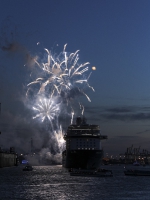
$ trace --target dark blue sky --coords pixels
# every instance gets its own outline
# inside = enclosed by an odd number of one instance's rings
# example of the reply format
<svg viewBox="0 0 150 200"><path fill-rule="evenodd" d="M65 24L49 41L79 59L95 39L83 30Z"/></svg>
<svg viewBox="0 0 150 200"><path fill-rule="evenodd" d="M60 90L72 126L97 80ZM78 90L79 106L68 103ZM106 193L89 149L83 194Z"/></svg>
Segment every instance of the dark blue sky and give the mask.
<svg viewBox="0 0 150 200"><path fill-rule="evenodd" d="M1 92L0 99L2 103L2 110L5 115L2 125L2 131L7 124L12 119L12 126L15 130L24 119L24 115L27 111L23 105L24 93L24 87L28 81L29 69L24 68L24 58L22 54L18 52L3 51L2 46L15 41L22 47L23 54L27 52L33 56L42 53L44 48L51 50L57 53L63 51L63 47L67 42L67 52L74 52L79 49L79 54L81 63L90 62L90 67L95 66L97 70L92 73L89 82L95 89L95 93L87 91L92 101L90 104L85 99L85 113L89 122L99 124L103 134L107 134L109 139L105 142L103 142L104 150L113 153L120 153L125 151L127 147L131 146L132 144L136 147L140 146L149 150L150 130L150 94L149 92L150 86L150 0L141 1L139 0L87 0L39 0L23 1L17 0L1 0L0 3L1 10L0 15L0 25L1 29L0 42L1 48L0 55L0 68L1 72L0 89ZM29 138L28 133L26 136L25 131L19 134L13 133L15 137L20 137ZM1 135L3 141L7 140L8 131L5 129L5 136ZM39 41L40 45L36 46Z"/></svg>

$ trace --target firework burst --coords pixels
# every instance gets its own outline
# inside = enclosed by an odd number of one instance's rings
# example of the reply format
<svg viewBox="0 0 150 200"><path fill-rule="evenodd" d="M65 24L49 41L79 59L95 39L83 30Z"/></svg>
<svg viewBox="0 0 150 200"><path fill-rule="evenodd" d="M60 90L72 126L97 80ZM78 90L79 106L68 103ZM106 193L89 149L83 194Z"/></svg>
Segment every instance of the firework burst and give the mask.
<svg viewBox="0 0 150 200"><path fill-rule="evenodd" d="M87 101L91 101L87 94L84 92L84 88L88 87L92 89L94 91L93 87L92 87L88 84L88 80L91 74L91 72L87 77L87 74L89 62L87 62L83 64L79 64L78 61L79 59L78 50L74 53L67 53L65 50L66 46L65 44L63 52L59 54L55 59L52 54L46 48L45 50L47 53L47 62L45 63L40 64L40 62L36 61L35 61L41 71L40 77L38 77L33 81L28 84L29 89L34 85L38 86L39 88L37 93L40 94L46 93L51 99L54 96L59 96L64 100L68 102L70 99L81 94L85 96L89 100Z"/></svg>
<svg viewBox="0 0 150 200"><path fill-rule="evenodd" d="M50 121L52 121L56 115L58 115L59 110L59 106L58 104L54 104L54 101L52 99L48 99L40 97L38 100L36 105L34 106L33 107L33 111L34 109L37 113L33 118L33 119L38 118L40 118L42 122L47 118Z"/></svg>

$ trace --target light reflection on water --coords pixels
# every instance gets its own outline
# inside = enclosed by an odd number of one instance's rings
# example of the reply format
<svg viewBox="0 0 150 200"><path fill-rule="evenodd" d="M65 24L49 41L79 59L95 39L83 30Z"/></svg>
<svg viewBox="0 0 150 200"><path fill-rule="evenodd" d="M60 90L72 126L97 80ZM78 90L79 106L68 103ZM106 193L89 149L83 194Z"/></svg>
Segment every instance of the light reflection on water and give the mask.
<svg viewBox="0 0 150 200"><path fill-rule="evenodd" d="M31 200L47 200L51 199L62 200L99 200L97 199L106 200L150 200L150 177L136 177L124 176L123 171L123 166L117 166L106 166L107 168L112 170L114 175L113 177L105 177L107 178L99 177L71 177L66 169L62 168L62 166L35 166L33 171L26 172L22 171L23 166L14 167L10 168L0 168L0 200L15 200L19 199L22 200L26 199Z"/></svg>

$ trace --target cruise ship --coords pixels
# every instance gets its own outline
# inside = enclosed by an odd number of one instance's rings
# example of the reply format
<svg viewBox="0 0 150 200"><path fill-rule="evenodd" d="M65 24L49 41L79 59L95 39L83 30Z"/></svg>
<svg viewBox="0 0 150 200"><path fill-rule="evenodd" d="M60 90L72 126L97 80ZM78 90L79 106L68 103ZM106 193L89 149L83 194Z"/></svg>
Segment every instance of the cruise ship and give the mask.
<svg viewBox="0 0 150 200"><path fill-rule="evenodd" d="M68 127L67 132L64 136L64 140L66 141L66 148L64 152L63 150L62 157L62 163L63 167L68 168L89 169L99 169L102 161L103 154L103 150L101 146L101 140L107 139L107 135L101 135L100 131L100 127L97 125L93 125L87 124L86 120L85 118L77 117L76 120L76 124L72 124Z"/></svg>

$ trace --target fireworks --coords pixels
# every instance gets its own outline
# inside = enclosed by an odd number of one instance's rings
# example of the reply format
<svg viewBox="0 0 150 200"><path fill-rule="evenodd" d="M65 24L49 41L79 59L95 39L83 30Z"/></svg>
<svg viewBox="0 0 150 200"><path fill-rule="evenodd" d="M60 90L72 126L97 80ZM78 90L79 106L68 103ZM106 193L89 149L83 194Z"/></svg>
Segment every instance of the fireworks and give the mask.
<svg viewBox="0 0 150 200"><path fill-rule="evenodd" d="M56 139L58 143L59 150L62 151L64 147L65 141L63 138L63 131L61 125L57 131L54 131L54 134Z"/></svg>
<svg viewBox="0 0 150 200"><path fill-rule="evenodd" d="M93 65L92 70L96 70L96 67L94 66Z"/></svg>
<svg viewBox="0 0 150 200"><path fill-rule="evenodd" d="M73 118L75 114L72 103L76 99L79 104L82 116L84 112L84 106L79 101L79 96L84 95L90 103L90 97L85 93L85 89L88 88L92 89L94 92L94 88L89 85L88 81L92 73L88 73L89 67L89 62L81 64L79 62L79 57L78 50L74 53L69 53L65 51L67 45L64 45L64 49L58 56L54 56L48 49L45 49L46 55L46 61L42 62L36 59L34 60L37 66L31 74L32 81L27 85L28 89L26 95L35 102L36 97L36 104L32 107L36 114L33 119L39 118L43 123L47 118L51 125L51 131L53 132L58 144L59 149L62 150L64 144L63 133L62 129L58 121L58 117L60 113L61 109L65 105L70 106L71 114L70 112L71 120L71 125L73 122ZM95 70L96 68L94 67L91 69ZM36 44L39 45L39 42Z"/></svg>
<svg viewBox="0 0 150 200"><path fill-rule="evenodd" d="M53 120L56 115L57 115L59 111L59 107L58 104L53 104L55 103L51 100L53 99L39 98L37 103L36 106L33 106L33 110L34 110L39 113L35 115L37 116L32 117L34 118L32 119L39 118L40 118L42 122L47 118L49 121Z"/></svg>
<svg viewBox="0 0 150 200"><path fill-rule="evenodd" d="M64 100L67 102L71 99L74 98L80 94L84 95L88 100L89 101L91 100L90 99L86 93L84 92L84 88L88 87L92 89L94 91L93 87L92 87L88 84L88 80L91 74L91 73L87 76L86 72L88 71L89 67L88 68L89 62L87 62L83 64L79 64L78 61L79 59L78 50L74 53L69 53L65 52L66 45L65 44L63 52L59 54L55 59L52 54L46 48L45 50L47 53L47 62L45 63L41 63L37 61L35 61L41 71L40 76L28 84L29 88L30 87L34 85L38 85L39 89L38 90L38 94L41 94L46 93L47 96L51 97L55 96L59 96Z"/></svg>

